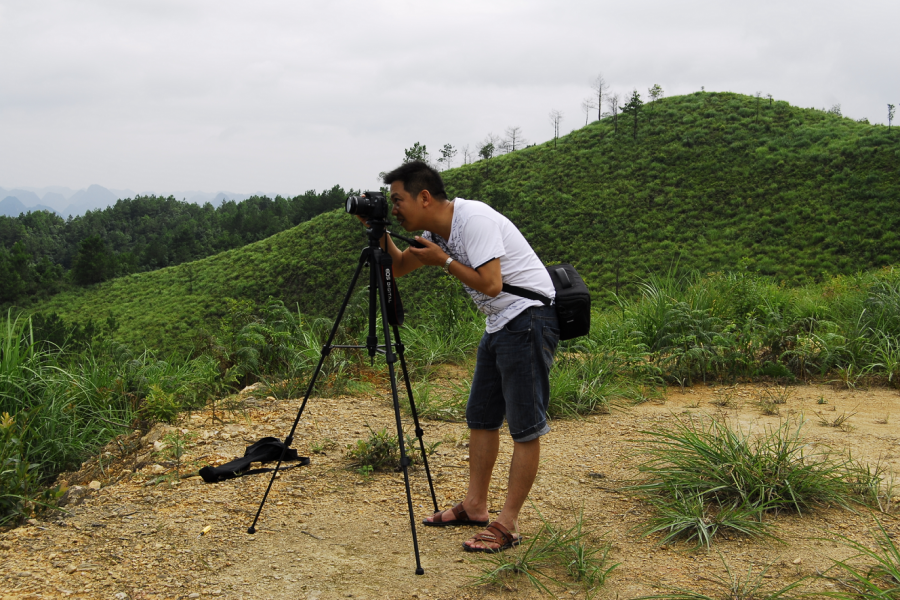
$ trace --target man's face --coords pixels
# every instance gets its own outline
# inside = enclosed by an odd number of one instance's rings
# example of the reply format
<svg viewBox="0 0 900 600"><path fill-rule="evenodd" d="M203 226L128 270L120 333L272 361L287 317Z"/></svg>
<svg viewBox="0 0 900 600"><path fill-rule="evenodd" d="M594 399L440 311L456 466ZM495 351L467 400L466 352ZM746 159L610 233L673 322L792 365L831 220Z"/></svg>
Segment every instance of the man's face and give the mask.
<svg viewBox="0 0 900 600"><path fill-rule="evenodd" d="M410 231L420 230L425 228L420 223L422 215L422 201L411 196L405 189L404 184L400 181L393 181L390 188L391 192L390 197L392 204L392 214L397 221L405 230Z"/></svg>

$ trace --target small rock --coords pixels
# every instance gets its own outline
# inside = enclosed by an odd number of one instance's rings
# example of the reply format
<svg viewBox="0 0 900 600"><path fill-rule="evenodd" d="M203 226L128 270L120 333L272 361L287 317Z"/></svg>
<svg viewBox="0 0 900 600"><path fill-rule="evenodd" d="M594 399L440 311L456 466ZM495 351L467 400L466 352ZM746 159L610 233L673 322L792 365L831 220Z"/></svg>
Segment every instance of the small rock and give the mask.
<svg viewBox="0 0 900 600"><path fill-rule="evenodd" d="M141 445L145 447L153 445L158 440L172 428L164 424L158 422L141 440Z"/></svg>
<svg viewBox="0 0 900 600"><path fill-rule="evenodd" d="M168 447L168 445L160 441L156 441L152 444L155 452L160 452L164 450Z"/></svg>
<svg viewBox="0 0 900 600"><path fill-rule="evenodd" d="M800 565L802 563L802 559L800 558L798 558L794 560L793 559L792 564L796 565Z"/></svg>
<svg viewBox="0 0 900 600"><path fill-rule="evenodd" d="M188 598L198 598L200 597L200 593L195 592L188 595Z"/></svg>
<svg viewBox="0 0 900 600"><path fill-rule="evenodd" d="M463 461L469 461L470 457L469 455L465 455L463 458Z"/></svg>
<svg viewBox="0 0 900 600"><path fill-rule="evenodd" d="M94 480L87 484L89 488L93 490L97 490L101 489L102 485L100 481Z"/></svg>
<svg viewBox="0 0 900 600"><path fill-rule="evenodd" d="M73 563L66 567L65 572L66 570L66 573L70 574L74 573L77 569L77 565Z"/></svg>
<svg viewBox="0 0 900 600"><path fill-rule="evenodd" d="M115 600L126 600L129 598L128 597L127 593L123 592L119 592L114 595Z"/></svg>
<svg viewBox="0 0 900 600"><path fill-rule="evenodd" d="M150 473L155 475L159 475L164 473L167 471L166 470L162 465L158 464L153 464L149 469Z"/></svg>
<svg viewBox="0 0 900 600"><path fill-rule="evenodd" d="M82 503L86 497L90 494L91 490L89 488L81 486L73 486L66 491L66 492L60 500L59 505L62 506L76 506Z"/></svg>

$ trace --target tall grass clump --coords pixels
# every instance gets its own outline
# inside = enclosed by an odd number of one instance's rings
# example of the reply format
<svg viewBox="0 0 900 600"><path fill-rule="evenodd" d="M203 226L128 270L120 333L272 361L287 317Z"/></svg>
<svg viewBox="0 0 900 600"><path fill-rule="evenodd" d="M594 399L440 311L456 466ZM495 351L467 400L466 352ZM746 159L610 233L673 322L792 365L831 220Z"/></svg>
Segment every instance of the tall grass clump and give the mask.
<svg viewBox="0 0 900 600"><path fill-rule="evenodd" d="M0 325L0 414L8 415L6 433L0 439L0 454L8 468L4 470L0 496L20 498L15 506L34 507L42 486L46 486L58 472L77 468L82 461L117 435L157 420L172 420L180 411L201 406L208 399L209 381L218 375L208 358L187 359L175 355L164 361L148 350L135 356L126 348L114 343L97 341L73 346L72 350L44 342L35 337L30 318L13 316L11 311ZM28 516L22 510L0 513L0 518Z"/></svg>
<svg viewBox="0 0 900 600"><path fill-rule="evenodd" d="M462 363L474 356L484 331L484 315L479 312L458 281L452 278L443 278L434 282L434 294L430 295L415 308L411 319L407 320L400 332L407 349L408 364L415 374L428 375L434 366L446 363Z"/></svg>
<svg viewBox="0 0 900 600"><path fill-rule="evenodd" d="M642 451L647 457L639 467L643 479L631 488L653 506L657 512L646 527L645 534L662 533L664 542L681 538L708 547L719 532L725 530L753 536L771 536L766 518L782 511L802 513L823 505L849 506L854 499L864 471L848 458L838 458L826 453L810 455L805 452L807 445L800 436L801 424L793 428L788 421L777 427L771 427L757 435L733 429L716 420L676 420L669 428L643 432L650 437L642 443Z"/></svg>
<svg viewBox="0 0 900 600"><path fill-rule="evenodd" d="M552 417L572 417L596 413L608 413L613 405L634 395L634 390L642 386L654 386L662 383L659 369L645 360L648 350L635 333L623 324L621 317L615 313L605 313L593 317L590 335L562 342L557 351L554 364L550 373L550 401L548 413Z"/></svg>
<svg viewBox="0 0 900 600"><path fill-rule="evenodd" d="M896 386L900 377L900 272L887 268L879 271L832 278L820 284L790 289L761 274L748 272L716 273L705 276L679 273L675 268L662 275L650 274L638 283L639 296L618 299L621 323L647 350L646 361L658 368L667 381L685 386L699 381L767 378L782 379L826 379L848 388L874 381Z"/></svg>

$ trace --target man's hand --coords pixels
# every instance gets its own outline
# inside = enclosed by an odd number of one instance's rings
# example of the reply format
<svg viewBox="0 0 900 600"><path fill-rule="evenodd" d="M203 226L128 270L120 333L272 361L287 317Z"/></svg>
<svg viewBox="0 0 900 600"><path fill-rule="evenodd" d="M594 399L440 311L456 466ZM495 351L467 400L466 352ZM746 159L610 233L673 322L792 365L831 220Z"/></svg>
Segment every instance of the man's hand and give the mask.
<svg viewBox="0 0 900 600"><path fill-rule="evenodd" d="M426 247L418 249L411 245L407 250L414 256L424 265L443 267L449 255L441 249L438 245L419 236L415 236L414 240Z"/></svg>

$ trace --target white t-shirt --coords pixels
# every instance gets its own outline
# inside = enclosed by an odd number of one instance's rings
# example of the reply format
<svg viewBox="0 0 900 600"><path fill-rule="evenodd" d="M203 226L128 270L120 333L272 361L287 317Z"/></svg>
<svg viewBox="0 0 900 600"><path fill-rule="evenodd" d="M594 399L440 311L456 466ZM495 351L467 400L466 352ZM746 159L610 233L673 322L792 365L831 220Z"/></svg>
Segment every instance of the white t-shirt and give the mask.
<svg viewBox="0 0 900 600"><path fill-rule="evenodd" d="M509 219L482 202L456 198L449 241L430 231L425 231L422 237L437 244L453 259L465 265L475 269L499 257L503 283L534 291L551 299L555 298L555 289L546 269L521 233ZM500 330L513 318L530 306L542 306L541 302L502 292L494 298L468 287L464 286L477 305L478 309L486 315L486 332L492 333Z"/></svg>

